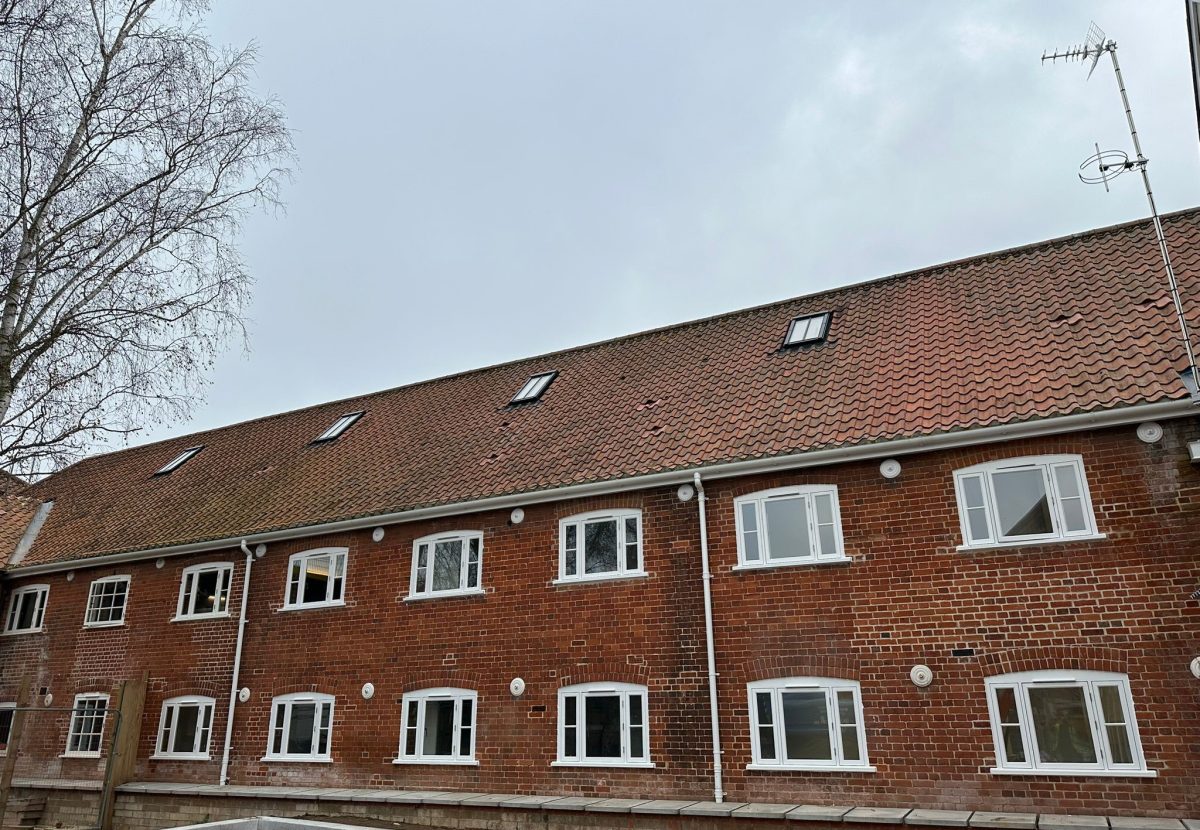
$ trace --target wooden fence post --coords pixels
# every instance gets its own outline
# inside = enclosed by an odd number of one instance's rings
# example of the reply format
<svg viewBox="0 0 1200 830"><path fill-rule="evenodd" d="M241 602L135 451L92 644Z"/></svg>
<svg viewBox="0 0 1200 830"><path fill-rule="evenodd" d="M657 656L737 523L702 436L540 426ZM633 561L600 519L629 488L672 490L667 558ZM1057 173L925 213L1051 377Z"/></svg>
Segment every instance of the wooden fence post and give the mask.
<svg viewBox="0 0 1200 830"><path fill-rule="evenodd" d="M25 717L24 707L31 705L30 693L31 681L27 676L21 681L16 699L17 707L14 711L2 771L0 775L0 826L3 826L11 787L11 783L20 749Z"/></svg>
<svg viewBox="0 0 1200 830"><path fill-rule="evenodd" d="M112 743L101 798L99 824L100 830L112 830L116 793L118 787L132 780L135 771L142 719L148 683L148 673L144 673L140 679L122 681L116 706L119 717Z"/></svg>

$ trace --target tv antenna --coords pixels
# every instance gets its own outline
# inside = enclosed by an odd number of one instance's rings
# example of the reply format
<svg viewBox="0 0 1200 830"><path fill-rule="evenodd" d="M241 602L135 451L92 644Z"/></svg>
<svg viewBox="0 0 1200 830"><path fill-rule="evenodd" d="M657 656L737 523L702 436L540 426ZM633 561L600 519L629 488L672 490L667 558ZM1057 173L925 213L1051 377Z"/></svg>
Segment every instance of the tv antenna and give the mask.
<svg viewBox="0 0 1200 830"><path fill-rule="evenodd" d="M1163 227L1155 202L1147 170L1149 160L1143 154L1116 52L1118 46L1092 21L1084 42L1061 51L1043 52L1042 63L1071 62L1082 62L1089 65L1087 79L1091 77L1104 53L1110 57L1125 113L1134 152L1133 158L1121 150L1101 150L1097 142L1095 153L1084 160L1080 166L1079 179L1085 183L1091 184L1102 183L1108 193L1110 182L1123 172L1134 170L1140 172L1151 214L1153 224L1176 312L1190 370L1190 383L1186 384L1194 402L1200 403L1200 378L1197 374L1197 363L1176 277L1170 256Z"/></svg>

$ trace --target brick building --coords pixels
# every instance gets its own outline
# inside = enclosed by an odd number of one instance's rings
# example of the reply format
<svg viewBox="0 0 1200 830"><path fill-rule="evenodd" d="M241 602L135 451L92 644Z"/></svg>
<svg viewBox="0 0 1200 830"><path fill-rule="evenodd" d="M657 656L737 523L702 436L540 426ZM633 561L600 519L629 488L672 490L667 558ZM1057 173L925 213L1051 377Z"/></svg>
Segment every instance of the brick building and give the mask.
<svg viewBox="0 0 1200 830"><path fill-rule="evenodd" d="M1200 654L1200 530L1196 525L1200 479L1188 449L1200 436L1174 313L1149 224L1131 223L91 458L5 499L0 703L76 707L74 714L28 722L18 773L73 780L98 776L107 761L106 714L120 680L147 678L131 775L136 781L749 802L1179 817L1200 815L1200 682L1189 667ZM1200 289L1200 208L1165 220L1185 298ZM0 746L13 717L0 708Z"/></svg>

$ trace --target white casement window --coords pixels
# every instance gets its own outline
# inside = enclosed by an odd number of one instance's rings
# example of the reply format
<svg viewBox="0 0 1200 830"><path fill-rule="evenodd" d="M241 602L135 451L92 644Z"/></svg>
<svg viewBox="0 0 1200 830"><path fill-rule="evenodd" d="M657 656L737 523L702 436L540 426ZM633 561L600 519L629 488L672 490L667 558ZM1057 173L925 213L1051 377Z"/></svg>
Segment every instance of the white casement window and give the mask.
<svg viewBox="0 0 1200 830"><path fill-rule="evenodd" d="M641 512L637 510L614 510L589 513L565 518L560 521L560 580L569 581L643 575L641 532Z"/></svg>
<svg viewBox="0 0 1200 830"><path fill-rule="evenodd" d="M49 589L49 585L29 585L14 590L11 595L4 630L4 634L14 634L40 632L42 630Z"/></svg>
<svg viewBox="0 0 1200 830"><path fill-rule="evenodd" d="M290 559L284 609L302 609L343 605L347 548L321 548L294 554Z"/></svg>
<svg viewBox="0 0 1200 830"><path fill-rule="evenodd" d="M590 683L564 687L558 691L558 760L554 763L562 765L602 766L650 766L647 699L646 686L621 683Z"/></svg>
<svg viewBox="0 0 1200 830"><path fill-rule="evenodd" d="M107 577L95 580L90 585L88 602L85 613L84 627L110 627L123 625L128 597L130 580L129 575Z"/></svg>
<svg viewBox="0 0 1200 830"><path fill-rule="evenodd" d="M0 702L0 757L6 755L8 750L8 746L10 742L14 716L16 707L14 702Z"/></svg>
<svg viewBox="0 0 1200 830"><path fill-rule="evenodd" d="M270 761L299 761L322 762L331 760L331 737L334 700L332 695L312 693L299 693L277 697L273 699L270 736L267 753L263 760Z"/></svg>
<svg viewBox="0 0 1200 830"><path fill-rule="evenodd" d="M1149 774L1143 757L1127 675L1092 671L1037 671L996 676L985 681L997 759L993 773L1084 774Z"/></svg>
<svg viewBox="0 0 1200 830"><path fill-rule="evenodd" d="M208 760L213 715L215 704L214 698L201 696L185 696L167 699L163 705L156 748L153 758L187 760Z"/></svg>
<svg viewBox="0 0 1200 830"><path fill-rule="evenodd" d="M1010 459L979 465L955 471L955 485L965 548L1099 537L1081 457L1074 454Z"/></svg>
<svg viewBox="0 0 1200 830"><path fill-rule="evenodd" d="M476 691L454 688L435 688L404 694L403 699L401 738L398 757L394 763L475 764L474 754L477 696Z"/></svg>
<svg viewBox="0 0 1200 830"><path fill-rule="evenodd" d="M780 488L749 494L734 500L739 562L739 567L763 567L847 560L843 546L837 487L830 485L808 485Z"/></svg>
<svg viewBox="0 0 1200 830"><path fill-rule="evenodd" d="M415 540L410 585L410 598L428 597L461 594L480 593L483 544L483 535L477 532L450 532L420 538Z"/></svg>
<svg viewBox="0 0 1200 830"><path fill-rule="evenodd" d="M790 768L824 770L873 771L868 762L859 683L851 680L819 677L794 677L753 682L748 685L753 758L750 768Z"/></svg>
<svg viewBox="0 0 1200 830"><path fill-rule="evenodd" d="M233 569L232 563L208 563L188 567L183 572L177 609L176 620L186 620L210 618L229 615L228 605Z"/></svg>
<svg viewBox="0 0 1200 830"><path fill-rule="evenodd" d="M100 757L103 745L104 730L108 709L109 695L101 693L88 693L75 696L69 727L65 757Z"/></svg>

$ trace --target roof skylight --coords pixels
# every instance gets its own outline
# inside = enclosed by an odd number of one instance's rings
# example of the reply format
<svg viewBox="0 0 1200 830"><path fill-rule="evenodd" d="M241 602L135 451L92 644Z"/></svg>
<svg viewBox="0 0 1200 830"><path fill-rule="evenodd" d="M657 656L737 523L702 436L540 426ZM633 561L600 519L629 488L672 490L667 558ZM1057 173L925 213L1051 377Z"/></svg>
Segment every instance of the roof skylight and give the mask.
<svg viewBox="0 0 1200 830"><path fill-rule="evenodd" d="M510 403L514 404L532 402L540 398L557 375L558 371L551 371L532 375L512 399Z"/></svg>
<svg viewBox="0 0 1200 830"><path fill-rule="evenodd" d="M200 452L204 447L202 444L185 450L171 461L153 474L156 476L166 475L172 473Z"/></svg>
<svg viewBox="0 0 1200 830"><path fill-rule="evenodd" d="M809 344L823 341L827 335L831 314L827 312L814 315L803 315L795 318L791 321L784 344L786 346Z"/></svg>
<svg viewBox="0 0 1200 830"><path fill-rule="evenodd" d="M348 413L341 416L326 430L320 435L312 441L313 444L322 443L335 440L340 436L364 414L363 410L351 413Z"/></svg>

